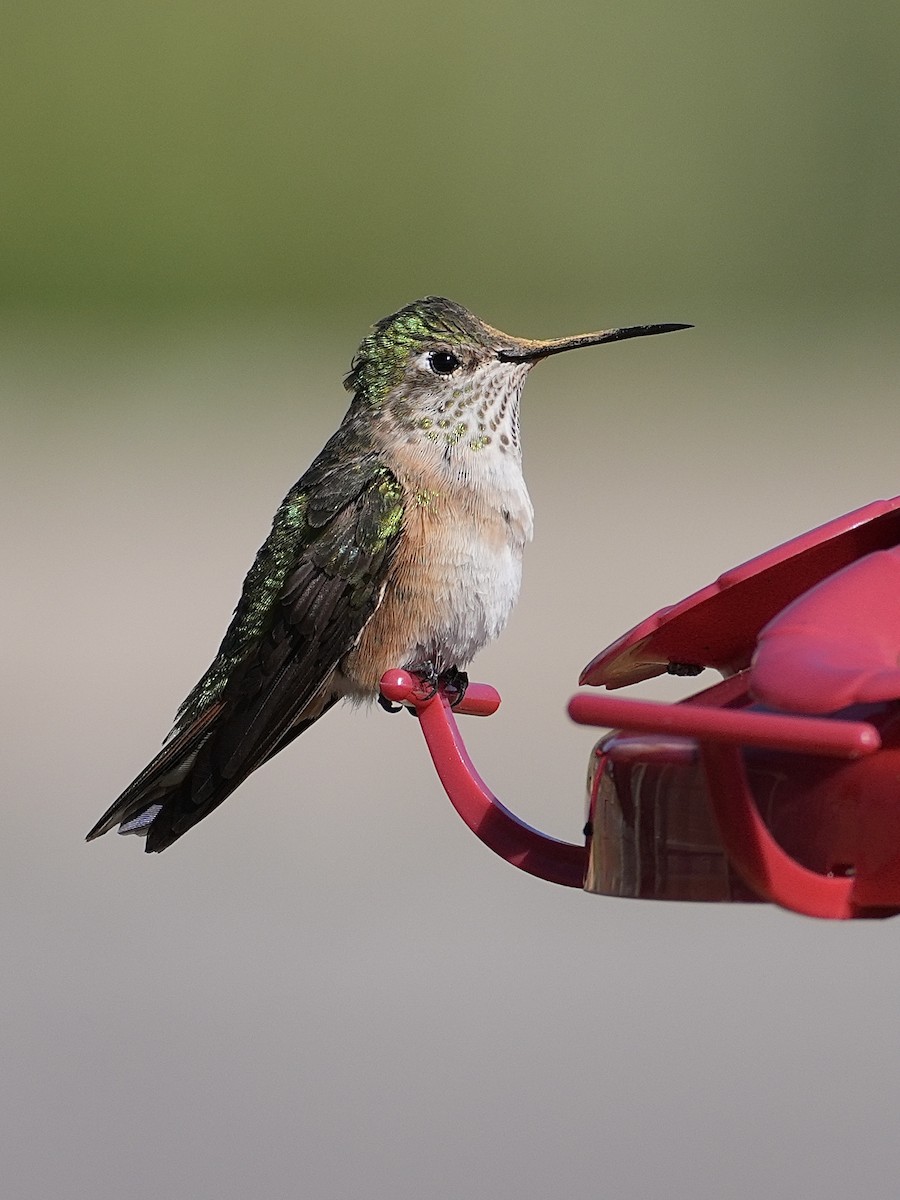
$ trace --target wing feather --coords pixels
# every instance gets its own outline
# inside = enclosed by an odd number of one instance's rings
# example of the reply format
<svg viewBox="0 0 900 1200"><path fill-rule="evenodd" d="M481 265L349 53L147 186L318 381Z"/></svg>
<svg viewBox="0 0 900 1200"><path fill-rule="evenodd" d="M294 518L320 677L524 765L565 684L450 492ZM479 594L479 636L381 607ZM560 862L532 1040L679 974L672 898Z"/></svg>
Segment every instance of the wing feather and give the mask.
<svg viewBox="0 0 900 1200"><path fill-rule="evenodd" d="M313 467L289 494L247 578L243 594L217 659L182 707L173 737L87 835L97 837L117 824L130 822L152 805L162 806L147 828L147 851L163 850L221 803L248 775L316 719L334 701L328 686L335 670L378 607L402 523L403 499L399 483L372 454L354 460L343 472ZM263 613L259 611L259 580L281 560L286 565ZM290 513L301 515L287 551L282 541Z"/></svg>

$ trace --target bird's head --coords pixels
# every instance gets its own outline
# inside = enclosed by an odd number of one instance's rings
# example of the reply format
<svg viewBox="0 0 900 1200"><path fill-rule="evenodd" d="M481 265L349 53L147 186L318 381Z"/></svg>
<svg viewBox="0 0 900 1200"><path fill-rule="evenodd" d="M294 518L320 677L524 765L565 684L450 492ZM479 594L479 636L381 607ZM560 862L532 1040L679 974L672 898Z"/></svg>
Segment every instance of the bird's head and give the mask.
<svg viewBox="0 0 900 1200"><path fill-rule="evenodd" d="M458 303L441 297L432 296L416 301L378 322L359 347L344 385L355 394L355 403L398 422L401 427L420 430L432 441L453 444L463 441L475 450L491 443L494 437L516 445L518 401L527 374L536 363L548 357L572 349L686 328L680 324L662 324L612 329L551 340L518 339L489 326Z"/></svg>

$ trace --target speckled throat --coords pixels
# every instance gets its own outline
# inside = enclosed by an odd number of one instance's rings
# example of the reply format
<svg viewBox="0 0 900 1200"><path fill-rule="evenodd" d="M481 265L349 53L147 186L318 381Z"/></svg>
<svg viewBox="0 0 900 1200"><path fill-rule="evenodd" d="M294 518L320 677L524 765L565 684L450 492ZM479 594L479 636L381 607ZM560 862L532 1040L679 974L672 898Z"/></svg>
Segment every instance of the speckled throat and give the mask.
<svg viewBox="0 0 900 1200"><path fill-rule="evenodd" d="M487 451L520 460L519 410L521 394L530 364L510 364L495 360L484 365L475 377L461 379L452 386L404 389L392 396L382 413L380 423L383 429L392 429L389 440L397 437L412 442L424 441L441 452L446 459Z"/></svg>

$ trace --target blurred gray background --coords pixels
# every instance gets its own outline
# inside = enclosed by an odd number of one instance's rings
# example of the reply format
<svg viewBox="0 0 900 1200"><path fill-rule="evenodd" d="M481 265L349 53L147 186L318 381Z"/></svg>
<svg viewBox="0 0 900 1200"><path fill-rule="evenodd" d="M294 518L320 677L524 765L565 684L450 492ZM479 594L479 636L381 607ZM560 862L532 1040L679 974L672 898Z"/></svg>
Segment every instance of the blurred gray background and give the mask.
<svg viewBox="0 0 900 1200"><path fill-rule="evenodd" d="M4 12L0 290L3 587L2 1090L1 1191L13 1199L186 1200L615 1196L622 1200L895 1197L900 1161L900 922L827 925L771 910L606 901L540 883L494 860L462 825L441 793L412 720L337 710L168 853L149 860L132 839L83 844L83 834L159 745L178 703L212 656L275 506L338 422L346 402L340 379L370 321L427 292L447 293L507 331L536 337L643 321L695 321L695 331L568 355L537 370L526 389L522 436L537 519L521 603L505 636L473 669L505 696L498 716L464 726L480 770L516 812L558 836L577 839L592 732L569 725L563 709L584 663L628 626L759 551L860 504L898 492L898 8L895 2L723 4L411 3L37 3ZM683 694L675 680L642 687L648 697Z"/></svg>

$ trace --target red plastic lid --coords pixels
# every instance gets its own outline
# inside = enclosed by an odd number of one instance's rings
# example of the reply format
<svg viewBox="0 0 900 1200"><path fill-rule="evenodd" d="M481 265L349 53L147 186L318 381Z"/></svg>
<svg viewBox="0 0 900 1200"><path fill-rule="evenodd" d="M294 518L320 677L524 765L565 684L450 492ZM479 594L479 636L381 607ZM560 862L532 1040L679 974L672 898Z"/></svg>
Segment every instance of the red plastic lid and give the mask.
<svg viewBox="0 0 900 1200"><path fill-rule="evenodd" d="M716 581L678 603L657 612L607 647L583 671L579 682L613 689L666 673L672 665L686 667L714 667L726 676L749 666L761 629L791 602L825 578L867 554L900 545L900 496L889 500L876 501L803 534L721 575Z"/></svg>
<svg viewBox="0 0 900 1200"><path fill-rule="evenodd" d="M779 613L760 633L752 664L750 683L752 693L766 705L786 712L833 713L855 704L874 703L900 699L900 546L868 554L818 583Z"/></svg>

